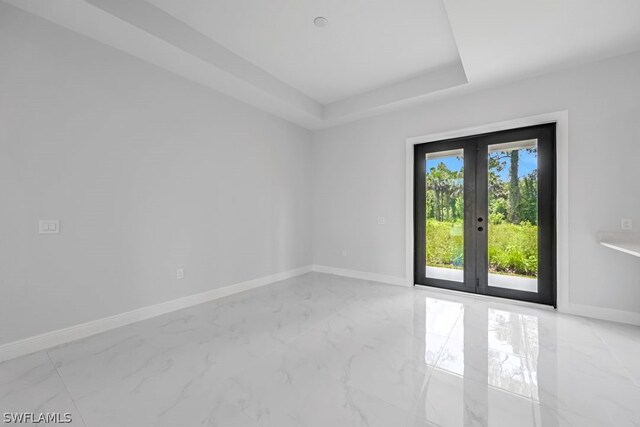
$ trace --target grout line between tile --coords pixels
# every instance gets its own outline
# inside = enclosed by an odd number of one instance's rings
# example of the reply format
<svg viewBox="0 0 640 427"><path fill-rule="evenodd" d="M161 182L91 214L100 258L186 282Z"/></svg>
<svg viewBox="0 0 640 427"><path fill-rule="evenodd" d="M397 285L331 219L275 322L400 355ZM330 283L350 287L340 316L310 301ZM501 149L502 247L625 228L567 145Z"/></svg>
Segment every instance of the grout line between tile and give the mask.
<svg viewBox="0 0 640 427"><path fill-rule="evenodd" d="M445 349L457 324L464 315L464 307L460 312L447 336L447 337L435 360L434 364L428 367L425 377L425 379L420 390L420 395L422 395L423 390L427 389L433 373L441 359ZM418 417L417 415L414 415L419 402L417 398L411 409L410 414L411 415ZM418 418L424 419L422 416Z"/></svg>
<svg viewBox="0 0 640 427"><path fill-rule="evenodd" d="M536 401L533 394L534 390L533 383L534 385L534 379L532 366L530 356L531 355L527 330L525 326L526 319L522 318L521 323L520 321L522 336L524 340L525 352L526 356L523 358L526 364L530 383L531 391L530 398L532 414L532 419L537 427L538 421L536 414L536 409L535 405ZM539 391L536 377L536 389ZM538 338L539 341L539 335Z"/></svg>
<svg viewBox="0 0 640 427"><path fill-rule="evenodd" d="M63 377L58 368L51 358L47 349L45 353L48 359L52 365L56 372L65 389L75 408L84 426L89 427L85 420L76 401L70 391Z"/></svg>
<svg viewBox="0 0 640 427"><path fill-rule="evenodd" d="M620 365L631 381L636 387L640 388L640 383L637 382L634 377L626 366L621 362L616 353L602 336L598 330L594 326L590 320L588 320L588 324L592 330L611 354L616 361Z"/></svg>

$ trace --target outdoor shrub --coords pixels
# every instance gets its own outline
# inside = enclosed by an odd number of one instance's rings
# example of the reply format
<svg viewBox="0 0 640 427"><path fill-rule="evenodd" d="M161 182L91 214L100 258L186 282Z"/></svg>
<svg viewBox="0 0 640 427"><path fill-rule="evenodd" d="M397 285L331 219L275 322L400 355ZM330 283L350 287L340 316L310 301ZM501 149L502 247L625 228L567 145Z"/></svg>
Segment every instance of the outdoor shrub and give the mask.
<svg viewBox="0 0 640 427"><path fill-rule="evenodd" d="M515 224L504 222L496 224L490 221L488 231L489 240L488 245L489 267L490 271L498 273L520 275L533 277L537 275L538 262L537 233L537 226L526 222ZM463 268L463 225L461 221L439 221L432 219L428 219L426 228L427 264L434 267Z"/></svg>

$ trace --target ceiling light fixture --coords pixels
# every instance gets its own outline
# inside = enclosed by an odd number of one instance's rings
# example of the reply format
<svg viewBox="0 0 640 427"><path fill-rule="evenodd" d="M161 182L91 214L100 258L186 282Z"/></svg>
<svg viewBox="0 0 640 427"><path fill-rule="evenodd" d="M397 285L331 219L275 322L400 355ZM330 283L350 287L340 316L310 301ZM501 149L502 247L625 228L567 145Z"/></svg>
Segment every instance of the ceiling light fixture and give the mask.
<svg viewBox="0 0 640 427"><path fill-rule="evenodd" d="M319 16L313 20L314 25L317 27L324 27L328 25L328 21L325 17Z"/></svg>

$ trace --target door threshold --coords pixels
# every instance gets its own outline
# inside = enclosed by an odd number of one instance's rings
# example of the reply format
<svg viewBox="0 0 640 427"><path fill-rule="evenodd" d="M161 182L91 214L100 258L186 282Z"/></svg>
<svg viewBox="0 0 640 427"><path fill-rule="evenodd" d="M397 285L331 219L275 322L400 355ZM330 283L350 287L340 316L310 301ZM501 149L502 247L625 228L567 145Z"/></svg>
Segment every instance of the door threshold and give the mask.
<svg viewBox="0 0 640 427"><path fill-rule="evenodd" d="M467 297L497 302L517 305L530 308L543 309L543 310L557 312L557 308L550 305L545 304L519 300L475 293L432 286L420 284L414 284L414 287L421 288L432 292Z"/></svg>

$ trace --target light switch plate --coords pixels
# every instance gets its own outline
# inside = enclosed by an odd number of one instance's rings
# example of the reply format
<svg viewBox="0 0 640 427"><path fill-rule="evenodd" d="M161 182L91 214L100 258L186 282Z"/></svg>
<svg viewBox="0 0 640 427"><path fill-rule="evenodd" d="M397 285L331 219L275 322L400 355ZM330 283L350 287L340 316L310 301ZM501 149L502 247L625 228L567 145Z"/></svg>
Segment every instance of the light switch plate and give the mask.
<svg viewBox="0 0 640 427"><path fill-rule="evenodd" d="M60 231L60 224L59 220L39 220L39 234L58 234Z"/></svg>

